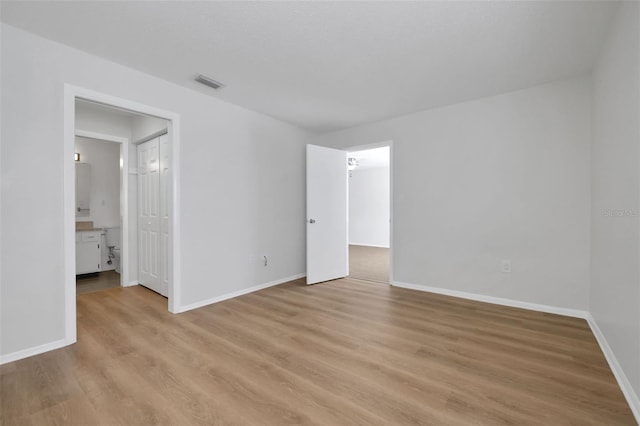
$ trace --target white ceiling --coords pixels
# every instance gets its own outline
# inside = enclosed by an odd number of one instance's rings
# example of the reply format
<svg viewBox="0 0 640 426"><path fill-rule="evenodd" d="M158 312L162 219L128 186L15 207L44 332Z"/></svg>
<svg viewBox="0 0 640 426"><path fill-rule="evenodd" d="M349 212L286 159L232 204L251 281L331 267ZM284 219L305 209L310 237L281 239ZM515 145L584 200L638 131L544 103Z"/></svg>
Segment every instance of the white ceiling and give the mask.
<svg viewBox="0 0 640 426"><path fill-rule="evenodd" d="M587 72L592 68L618 3L585 1L369 2L149 2L142 1L109 2L12 2L2 1L1 20L9 24L219 98L318 132L324 132L526 87ZM216 92L191 80L199 72L226 84L224 88Z"/></svg>

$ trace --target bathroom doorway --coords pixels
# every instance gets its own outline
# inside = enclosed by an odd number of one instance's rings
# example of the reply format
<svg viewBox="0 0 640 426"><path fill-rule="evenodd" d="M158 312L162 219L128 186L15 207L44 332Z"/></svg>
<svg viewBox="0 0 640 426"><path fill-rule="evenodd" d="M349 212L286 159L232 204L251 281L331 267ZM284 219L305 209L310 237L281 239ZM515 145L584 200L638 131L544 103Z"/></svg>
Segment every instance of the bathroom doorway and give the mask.
<svg viewBox="0 0 640 426"><path fill-rule="evenodd" d="M167 164L171 164L165 180L167 196L165 246L167 250L166 263L163 267L166 273L168 310L175 313L180 312L180 265L179 250L180 244L179 195L179 131L180 117L176 114L120 98L65 84L64 125L65 142L64 147L64 203L65 209L64 230L65 252L65 343L70 344L77 340L76 321L76 273L110 272L117 275L118 240L120 244L120 286L138 285L138 238L136 145L163 134L166 141ZM97 223L95 219L103 199L99 194L92 203L90 196L88 201L76 197L76 160L82 164L83 154L76 151L76 137L111 142L118 142L121 147L118 166L120 171L119 190L120 196L119 223ZM84 255L77 251L77 243L94 243L101 253L91 252L92 259L99 257L100 261L90 270L76 268L77 264L84 264ZM106 111L126 118L121 120L105 121L101 114ZM76 222L85 222L86 236L78 236ZM86 216L81 219L75 216L81 210L89 209ZM93 203L98 203L98 209L91 213ZM123 123L129 126L122 135ZM76 204L76 198L82 201L81 205ZM102 271L103 265L108 269L112 271ZM97 230L98 235L90 233ZM111 234L115 238L107 238Z"/></svg>
<svg viewBox="0 0 640 426"><path fill-rule="evenodd" d="M122 217L126 210L122 202L123 187L125 183L123 178L124 152L128 148L127 139L109 135L89 137L86 129L88 125L84 117L90 112L100 118L101 123L122 119L126 122L127 116L110 111L105 111L100 114L100 106L93 106L86 102L76 101L76 130L74 155L76 174L76 295L122 286L128 282L122 267Z"/></svg>
<svg viewBox="0 0 640 426"><path fill-rule="evenodd" d="M391 194L391 149L389 144L355 148L348 151L349 187L349 229L348 233L349 249L349 276L357 279L386 284L390 283Z"/></svg>

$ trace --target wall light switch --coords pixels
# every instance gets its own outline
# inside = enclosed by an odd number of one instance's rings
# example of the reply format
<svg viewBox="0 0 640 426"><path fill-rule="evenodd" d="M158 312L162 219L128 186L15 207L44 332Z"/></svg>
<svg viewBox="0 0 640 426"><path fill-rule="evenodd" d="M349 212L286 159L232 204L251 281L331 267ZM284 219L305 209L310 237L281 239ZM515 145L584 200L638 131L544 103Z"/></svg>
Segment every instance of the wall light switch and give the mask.
<svg viewBox="0 0 640 426"><path fill-rule="evenodd" d="M511 260L507 259L503 259L501 262L501 272L504 273L511 273L512 271L512 269Z"/></svg>

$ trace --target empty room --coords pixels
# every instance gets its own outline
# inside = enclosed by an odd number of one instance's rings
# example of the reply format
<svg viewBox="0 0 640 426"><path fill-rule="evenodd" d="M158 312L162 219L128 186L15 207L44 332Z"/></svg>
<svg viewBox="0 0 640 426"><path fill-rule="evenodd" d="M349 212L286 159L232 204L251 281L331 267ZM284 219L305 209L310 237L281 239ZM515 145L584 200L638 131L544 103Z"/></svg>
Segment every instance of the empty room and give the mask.
<svg viewBox="0 0 640 426"><path fill-rule="evenodd" d="M632 1L4 1L0 1L0 425L12 425L637 425L640 421L640 2Z"/></svg>

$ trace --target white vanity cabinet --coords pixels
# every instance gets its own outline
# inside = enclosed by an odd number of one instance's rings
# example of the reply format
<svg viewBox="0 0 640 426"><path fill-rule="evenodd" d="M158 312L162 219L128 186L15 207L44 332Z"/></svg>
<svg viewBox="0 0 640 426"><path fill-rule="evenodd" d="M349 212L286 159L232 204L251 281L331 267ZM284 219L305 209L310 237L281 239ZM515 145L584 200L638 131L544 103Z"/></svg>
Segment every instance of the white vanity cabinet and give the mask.
<svg viewBox="0 0 640 426"><path fill-rule="evenodd" d="M101 241L101 235L102 231L98 230L92 230L88 231L76 231L76 275L99 272L101 269L101 251L100 247Z"/></svg>

